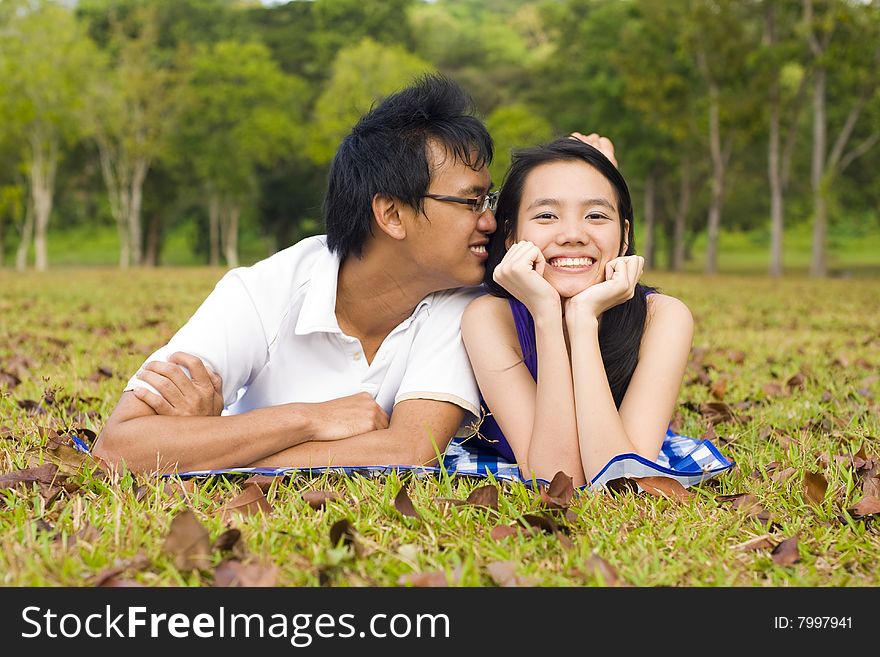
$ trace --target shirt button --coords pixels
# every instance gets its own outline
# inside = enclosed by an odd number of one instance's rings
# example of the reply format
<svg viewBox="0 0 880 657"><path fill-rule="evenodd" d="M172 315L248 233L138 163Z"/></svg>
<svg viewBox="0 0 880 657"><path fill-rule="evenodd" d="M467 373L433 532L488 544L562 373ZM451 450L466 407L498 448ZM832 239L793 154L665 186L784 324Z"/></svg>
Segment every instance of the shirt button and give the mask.
<svg viewBox="0 0 880 657"><path fill-rule="evenodd" d="M361 358L361 354L359 353L357 353L352 356L352 357L354 361L359 361Z"/></svg>

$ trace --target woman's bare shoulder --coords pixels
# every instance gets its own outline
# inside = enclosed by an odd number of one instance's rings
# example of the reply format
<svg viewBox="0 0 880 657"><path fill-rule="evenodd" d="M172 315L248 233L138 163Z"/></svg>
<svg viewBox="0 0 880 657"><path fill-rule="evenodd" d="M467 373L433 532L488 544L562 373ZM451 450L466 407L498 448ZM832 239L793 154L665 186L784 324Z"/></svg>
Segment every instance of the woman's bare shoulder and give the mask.
<svg viewBox="0 0 880 657"><path fill-rule="evenodd" d="M679 299L669 295L654 292L646 297L648 320L648 325L657 324L683 326L693 325L693 316L687 305Z"/></svg>

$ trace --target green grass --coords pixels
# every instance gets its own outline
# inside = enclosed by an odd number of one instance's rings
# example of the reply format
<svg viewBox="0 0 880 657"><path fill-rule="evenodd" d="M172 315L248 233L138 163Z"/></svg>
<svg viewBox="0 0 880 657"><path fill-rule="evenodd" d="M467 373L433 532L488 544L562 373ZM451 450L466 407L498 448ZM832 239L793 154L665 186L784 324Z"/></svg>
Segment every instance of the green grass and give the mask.
<svg viewBox="0 0 880 657"><path fill-rule="evenodd" d="M74 269L19 275L0 271L0 371L19 372L20 385L0 384L0 475L56 459L72 485L54 497L32 484L0 489L0 583L9 586L93 585L115 570L120 579L150 585L212 586L217 565L232 558L272 569L274 582L285 585L396 586L401 575L433 571L458 572L461 586L493 586L487 567L495 561L513 561L518 575L539 586L595 586L609 583L590 566L598 556L614 568L621 582L641 586L876 586L880 535L875 517L857 518L846 512L864 496L854 469L832 458L862 449L876 460L880 455L880 355L880 280L858 279L814 281L801 276L775 281L755 275L704 278L691 274L648 273L645 280L688 302L696 318L695 361L680 394L679 421L682 433L703 437L709 425L698 409L702 402L717 401L709 387L727 379L723 400L746 418L716 425L714 443L738 463L735 469L692 490L696 496L686 503L634 493L581 493L572 501L568 542L553 534L521 534L495 541L490 529L542 511L539 495L520 484L500 483L499 510L437 503L435 497L463 498L486 481L452 478L301 476L275 481L267 491L272 514L223 519L218 511L242 489L243 477L208 477L177 488L151 477L106 478L89 460L80 465L63 451L49 451L44 426L76 426L99 431L131 373L186 320L222 274L221 270L183 268L122 273L112 269ZM214 541L231 526L242 532L232 551L210 549L210 561L195 570L181 565L163 547L174 515L189 507ZM773 545L797 535L800 561L789 565L776 565L769 549L743 550L741 544L766 534ZM717 499L720 495L752 492L774 520L770 525ZM362 553L329 544L330 526L347 518L355 530ZM829 485L824 500L815 504L805 496L803 478L806 472L822 473ZM301 498L304 490L337 490L343 498L316 511ZM394 507L394 497L405 484L421 519L403 517ZM18 402L43 399L48 391L73 400L40 404L45 412L27 411ZM804 388L787 393L786 384L797 372L804 375ZM793 476L776 482L773 474L794 467ZM696 380L700 353L707 382ZM780 383L784 394L767 393L766 385Z"/></svg>

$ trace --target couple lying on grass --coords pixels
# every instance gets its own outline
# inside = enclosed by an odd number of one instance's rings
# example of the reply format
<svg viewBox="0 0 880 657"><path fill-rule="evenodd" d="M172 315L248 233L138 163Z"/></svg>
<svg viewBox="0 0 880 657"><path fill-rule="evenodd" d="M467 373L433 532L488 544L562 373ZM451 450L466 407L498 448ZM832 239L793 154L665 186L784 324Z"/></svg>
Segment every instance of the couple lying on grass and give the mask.
<svg viewBox="0 0 880 657"><path fill-rule="evenodd" d="M634 252L632 205L626 183L615 166L612 144L605 138L576 136L516 153L499 195L487 170L493 154L492 140L460 87L440 76L425 76L370 110L342 142L330 168L324 208L327 235L310 237L254 265L229 271L192 317L131 379L92 452L110 464L144 472L259 467L365 466L375 464L422 465L432 463L461 429L480 421L478 441L518 466L523 476L548 480L562 470L579 486L591 481L613 456L630 453L656 460L663 444L692 346L693 320L685 304L640 284L644 260Z"/></svg>

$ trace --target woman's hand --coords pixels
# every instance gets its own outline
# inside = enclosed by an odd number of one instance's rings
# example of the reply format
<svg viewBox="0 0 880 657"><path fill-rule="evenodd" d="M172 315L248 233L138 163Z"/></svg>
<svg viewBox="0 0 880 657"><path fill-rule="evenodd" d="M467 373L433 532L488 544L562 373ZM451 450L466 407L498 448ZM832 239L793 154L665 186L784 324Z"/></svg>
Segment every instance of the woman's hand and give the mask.
<svg viewBox="0 0 880 657"><path fill-rule="evenodd" d="M522 241L512 245L493 273L493 279L527 307L533 316L554 310L561 312L561 302L558 292L543 276L546 261L539 248L529 241Z"/></svg>
<svg viewBox="0 0 880 657"><path fill-rule="evenodd" d="M605 281L595 284L567 300L565 304L565 318L570 330L584 320L597 320L603 312L632 298L644 268L644 257L634 255L615 258L607 263L605 269Z"/></svg>
<svg viewBox="0 0 880 657"><path fill-rule="evenodd" d="M207 368L199 358L182 352L177 352L168 357L170 362L154 361L147 363L137 377L153 386L160 394L155 394L144 388L135 388L134 395L139 399L149 405L158 415L189 416L219 416L224 408L221 377ZM192 379L183 371L183 367L190 371Z"/></svg>

